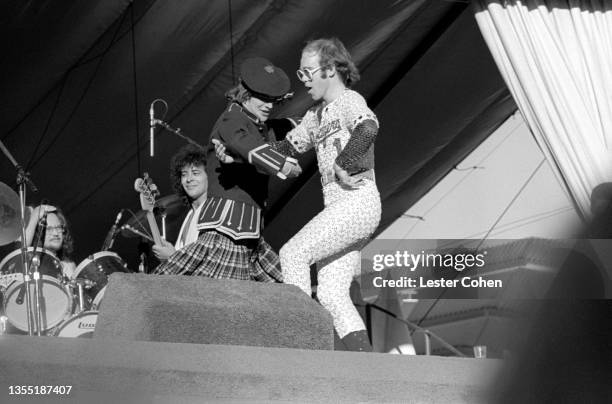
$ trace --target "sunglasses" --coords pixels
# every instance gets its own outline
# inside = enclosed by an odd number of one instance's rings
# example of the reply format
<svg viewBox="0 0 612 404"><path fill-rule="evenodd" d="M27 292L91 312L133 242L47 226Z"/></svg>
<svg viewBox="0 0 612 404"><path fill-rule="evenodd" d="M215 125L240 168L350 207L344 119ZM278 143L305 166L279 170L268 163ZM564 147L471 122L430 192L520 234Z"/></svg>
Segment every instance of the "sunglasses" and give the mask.
<svg viewBox="0 0 612 404"><path fill-rule="evenodd" d="M312 69L307 68L299 69L296 72L297 76L300 81L305 82L312 81L313 77L314 74L318 71L326 67L327 66L319 66L319 67Z"/></svg>

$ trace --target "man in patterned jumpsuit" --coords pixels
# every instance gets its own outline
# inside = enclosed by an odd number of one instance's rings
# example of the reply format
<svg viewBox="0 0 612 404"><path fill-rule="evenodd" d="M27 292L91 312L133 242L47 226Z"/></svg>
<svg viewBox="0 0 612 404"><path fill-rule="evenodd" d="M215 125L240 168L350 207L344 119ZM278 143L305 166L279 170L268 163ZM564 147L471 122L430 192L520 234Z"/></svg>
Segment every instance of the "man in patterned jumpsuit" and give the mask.
<svg viewBox="0 0 612 404"><path fill-rule="evenodd" d="M154 271L159 274L173 274L196 275L219 278L273 282L282 282L282 275L278 256L264 240L261 234L264 207L267 197L269 175L276 175L282 179L299 175L302 171L296 160L272 149L270 142L276 140L274 133L265 125L274 105L289 97L290 81L284 71L263 58L253 58L243 61L240 70L240 83L225 94L229 104L213 126L206 152L209 157L206 172L208 180L208 196L196 218L198 235L197 240L172 254ZM234 157L234 164L226 164L215 158L215 147L213 141L223 142Z"/></svg>
<svg viewBox="0 0 612 404"><path fill-rule="evenodd" d="M285 140L274 144L275 149L284 154L304 153L311 148L315 148L323 187L324 209L318 214L281 248L279 255L285 283L297 285L307 294L311 295L310 264L318 263L318 284L317 295L321 304L331 313L337 333L349 350L362 351L372 350L363 321L352 303L349 293L351 281L360 267L360 249L362 242L369 238L379 224L381 212L381 202L374 178L374 140L378 130L378 121L362 96L349 88L359 79L358 71L344 45L337 38L313 40L303 48L298 76L307 88L310 95L318 103L307 111L300 124L288 134Z"/></svg>

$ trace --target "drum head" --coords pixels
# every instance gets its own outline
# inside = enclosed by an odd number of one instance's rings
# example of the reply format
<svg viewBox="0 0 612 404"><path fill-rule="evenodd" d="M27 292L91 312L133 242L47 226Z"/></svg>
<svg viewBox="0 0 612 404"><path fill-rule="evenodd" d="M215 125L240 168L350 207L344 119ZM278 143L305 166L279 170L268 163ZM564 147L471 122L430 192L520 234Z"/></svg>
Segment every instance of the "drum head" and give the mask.
<svg viewBox="0 0 612 404"><path fill-rule="evenodd" d="M90 338L92 339L98 316L98 311L85 311L74 316L67 320L62 324L61 324L54 335L60 337Z"/></svg>
<svg viewBox="0 0 612 404"><path fill-rule="evenodd" d="M115 253L108 251L104 251L93 254L81 262L77 268L75 274L75 278L89 281L89 285L84 292L93 303L95 309L99 304L104 294L105 287L108 282L108 278L112 273L119 272L127 273L131 272L127 267L122 259Z"/></svg>
<svg viewBox="0 0 612 404"><path fill-rule="evenodd" d="M132 272L127 269L125 262L115 253L108 251L103 251L91 255L82 261L77 267L75 273L75 278L81 278L88 279L95 276L95 273L103 273L106 275L116 272Z"/></svg>
<svg viewBox="0 0 612 404"><path fill-rule="evenodd" d="M42 248L37 248L36 251L40 258L39 271L41 275L44 275L58 279L61 279L62 273L60 260L50 251ZM23 273L23 263L21 253L21 249L17 249L6 256L0 263L0 274ZM27 252L27 261L31 268L31 264L34 252L34 247L28 247Z"/></svg>
<svg viewBox="0 0 612 404"><path fill-rule="evenodd" d="M63 321L72 313L73 303L73 298L66 290L63 285L54 278L47 276L42 276L40 284L41 291L40 306L41 318L42 322L41 327L41 331L45 331L59 324ZM15 282L7 290L4 296L4 302L5 314L12 325L23 331L28 331L27 314L27 306L25 288L24 282ZM30 293L32 310L34 311L35 307L35 291L34 282L30 282L29 289Z"/></svg>

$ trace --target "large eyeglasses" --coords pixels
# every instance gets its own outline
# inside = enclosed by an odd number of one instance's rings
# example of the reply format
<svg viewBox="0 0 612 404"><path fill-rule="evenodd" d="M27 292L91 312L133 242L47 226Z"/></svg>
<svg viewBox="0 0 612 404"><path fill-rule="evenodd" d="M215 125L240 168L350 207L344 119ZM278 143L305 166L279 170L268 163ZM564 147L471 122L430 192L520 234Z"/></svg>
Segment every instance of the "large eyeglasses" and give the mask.
<svg viewBox="0 0 612 404"><path fill-rule="evenodd" d="M299 69L296 72L297 75L300 81L305 82L312 81L313 77L314 74L318 71L325 67L326 66L319 66L319 67L312 69L307 68Z"/></svg>
<svg viewBox="0 0 612 404"><path fill-rule="evenodd" d="M65 226L63 225L60 225L56 226L48 226L46 227L46 231L50 233L59 233L64 234L66 230Z"/></svg>

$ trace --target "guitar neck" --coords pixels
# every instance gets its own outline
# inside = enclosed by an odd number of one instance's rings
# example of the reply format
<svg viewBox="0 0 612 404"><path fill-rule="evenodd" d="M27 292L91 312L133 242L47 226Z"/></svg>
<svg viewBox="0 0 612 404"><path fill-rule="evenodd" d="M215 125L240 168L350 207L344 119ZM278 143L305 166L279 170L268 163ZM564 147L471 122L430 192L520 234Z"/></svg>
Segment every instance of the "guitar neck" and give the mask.
<svg viewBox="0 0 612 404"><path fill-rule="evenodd" d="M154 242L154 244L158 245L162 245L161 238L158 226L154 216L152 212L151 211L147 211L146 215L153 238Z"/></svg>

